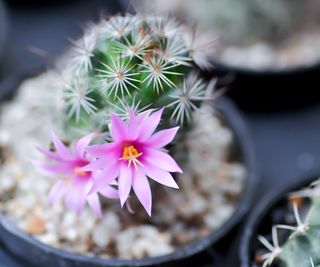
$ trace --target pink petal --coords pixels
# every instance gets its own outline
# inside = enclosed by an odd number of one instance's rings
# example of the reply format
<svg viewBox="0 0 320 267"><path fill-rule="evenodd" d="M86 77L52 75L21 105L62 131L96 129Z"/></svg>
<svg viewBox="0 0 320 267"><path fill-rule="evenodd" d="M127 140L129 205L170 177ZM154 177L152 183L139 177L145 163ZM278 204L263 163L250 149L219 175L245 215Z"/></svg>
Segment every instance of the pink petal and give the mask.
<svg viewBox="0 0 320 267"><path fill-rule="evenodd" d="M130 120L128 127L128 132L130 135L130 139L134 140L138 137L138 133L137 128L139 124L133 110L131 109L129 109L129 122Z"/></svg>
<svg viewBox="0 0 320 267"><path fill-rule="evenodd" d="M98 194L93 194L89 196L87 196L87 200L92 209L94 210L97 216L101 218L102 216L101 206L100 201Z"/></svg>
<svg viewBox="0 0 320 267"><path fill-rule="evenodd" d="M165 146L171 142L174 138L179 128L180 127L174 127L174 128L163 130L158 132L152 136L151 136L149 140L147 140L145 144L153 148L161 148Z"/></svg>
<svg viewBox="0 0 320 267"><path fill-rule="evenodd" d="M132 168L129 168L126 164L122 164L120 170L120 174L118 180L119 197L120 199L121 206L122 208L129 195L131 189L132 183L133 174L132 172Z"/></svg>
<svg viewBox="0 0 320 267"><path fill-rule="evenodd" d="M86 201L85 186L85 182L80 179L75 179L71 187L68 191L65 197L65 203L68 208L74 211L78 214L81 212L84 207Z"/></svg>
<svg viewBox="0 0 320 267"><path fill-rule="evenodd" d="M145 118L149 117L150 115L154 110L155 109L150 109L146 110L138 114L137 113L136 120L138 124L142 122Z"/></svg>
<svg viewBox="0 0 320 267"><path fill-rule="evenodd" d="M107 198L114 199L119 199L119 194L118 190L117 190L114 188L110 186L107 186L105 187L100 190L99 189L99 193L103 196Z"/></svg>
<svg viewBox="0 0 320 267"><path fill-rule="evenodd" d="M127 135L127 131L128 129L124 122L119 117L114 114L111 114L111 125L110 134L114 141L122 141L126 139Z"/></svg>
<svg viewBox="0 0 320 267"><path fill-rule="evenodd" d="M182 171L173 158L168 154L158 150L152 149L145 149L145 151L144 160L151 164L156 165L161 169L171 172L178 172L182 173Z"/></svg>
<svg viewBox="0 0 320 267"><path fill-rule="evenodd" d="M132 185L134 191L137 196L137 197L151 218L152 200L151 191L149 183L147 178L141 169L140 169L134 172L133 184Z"/></svg>
<svg viewBox="0 0 320 267"><path fill-rule="evenodd" d="M163 112L163 108L153 113L148 117L147 117L141 122L139 130L139 137L141 140L145 140L149 138L155 130L159 124Z"/></svg>
<svg viewBox="0 0 320 267"><path fill-rule="evenodd" d="M52 134L51 132L53 142L56 150L59 156L64 159L69 160L73 159L73 157L69 151L59 138L53 131Z"/></svg>
<svg viewBox="0 0 320 267"><path fill-rule="evenodd" d="M118 164L113 164L115 165L111 165L101 171L102 172L98 175L93 183L93 185L89 192L89 195L95 193L102 190L102 189L108 185L119 175L120 167Z"/></svg>
<svg viewBox="0 0 320 267"><path fill-rule="evenodd" d="M170 187L178 189L179 188L172 176L169 172L162 170L155 166L150 164L145 164L144 169L143 169L146 175L155 181L164 185Z"/></svg>
<svg viewBox="0 0 320 267"><path fill-rule="evenodd" d="M136 115L135 115L133 110L131 109L129 109L129 118L130 122L128 128L128 134L130 134L130 138L131 140L135 140L138 136L139 134L140 124L141 126L142 121L148 117L152 111L152 109L147 110Z"/></svg>
<svg viewBox="0 0 320 267"><path fill-rule="evenodd" d="M109 165L110 165L110 161L109 163L108 160L103 159L99 159L97 160L96 160L80 168L81 171L93 171L100 170L104 168ZM115 161L114 159L113 162Z"/></svg>
<svg viewBox="0 0 320 267"><path fill-rule="evenodd" d="M116 154L116 153L118 150L119 145L116 143L107 143L109 144L104 144L92 145L87 147L86 150L89 154L95 157L99 158L108 156L109 154L112 155Z"/></svg>
<svg viewBox="0 0 320 267"><path fill-rule="evenodd" d="M78 140L75 144L75 151L77 156L81 158L85 157L84 156L85 150L85 148L88 147L88 146L92 139L94 135L93 133L92 133L85 136Z"/></svg>
<svg viewBox="0 0 320 267"><path fill-rule="evenodd" d="M47 176L52 177L53 177L60 174L68 173L70 172L70 168L68 165L58 164L53 164L40 162L36 161L32 161L33 165L38 169L38 171Z"/></svg>
<svg viewBox="0 0 320 267"><path fill-rule="evenodd" d="M63 195L67 192L68 186L65 181L61 180L58 180L53 186L50 191L48 197L48 202L52 204L56 202L63 197Z"/></svg>
<svg viewBox="0 0 320 267"><path fill-rule="evenodd" d="M58 161L61 160L60 156L56 153L46 149L40 147L36 149L47 157L54 160Z"/></svg>

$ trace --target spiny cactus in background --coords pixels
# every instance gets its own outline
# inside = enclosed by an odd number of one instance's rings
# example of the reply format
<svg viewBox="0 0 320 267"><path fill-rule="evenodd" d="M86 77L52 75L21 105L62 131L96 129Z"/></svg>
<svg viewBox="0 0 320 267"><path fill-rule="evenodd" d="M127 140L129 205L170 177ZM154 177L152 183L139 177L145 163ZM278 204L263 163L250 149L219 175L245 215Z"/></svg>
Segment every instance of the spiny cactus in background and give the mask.
<svg viewBox="0 0 320 267"><path fill-rule="evenodd" d="M290 197L293 201L293 211L296 225L275 225L272 229L272 245L264 236L259 236L258 238L263 245L269 250L269 252L261 256L263 263L263 267L267 266L271 266L275 259L278 259L279 266L290 267L320 267L320 179L313 183L307 188L290 194ZM301 209L299 212L298 203L301 198L306 198L310 199L310 207L303 215ZM287 239L283 242L281 239L281 246L278 236L279 231L291 231L291 233Z"/></svg>
<svg viewBox="0 0 320 267"><path fill-rule="evenodd" d="M197 75L197 70L211 68L206 53L210 41L200 43L193 28L189 28L168 17L141 17L137 15L127 15L125 16L115 16L87 28L82 38L74 42L70 53L71 79L65 83L63 91L63 110L62 115L67 139L73 139L92 131L108 134L108 122L111 111L124 118L128 116L128 107L138 112L148 109L165 107L162 125L167 126L174 124L186 125L190 120L192 112L199 106L200 102L211 97L211 88Z"/></svg>

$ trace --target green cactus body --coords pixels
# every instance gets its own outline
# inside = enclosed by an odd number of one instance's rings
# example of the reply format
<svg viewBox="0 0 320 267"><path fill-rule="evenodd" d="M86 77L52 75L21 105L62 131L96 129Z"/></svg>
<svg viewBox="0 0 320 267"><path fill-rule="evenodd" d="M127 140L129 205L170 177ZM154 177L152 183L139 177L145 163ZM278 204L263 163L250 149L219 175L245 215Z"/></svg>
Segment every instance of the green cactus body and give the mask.
<svg viewBox="0 0 320 267"><path fill-rule="evenodd" d="M320 265L320 199L317 195L311 198L311 206L309 211L306 217L305 224L308 228L305 232L300 234L298 233L293 235L292 238L289 238L282 247L282 251L279 257L284 263L286 267L294 267L298 266L305 267L312 267L310 259L312 259L314 266Z"/></svg>
<svg viewBox="0 0 320 267"><path fill-rule="evenodd" d="M303 218L300 217L297 205L295 203L293 208L296 221L296 226L288 225L277 225L273 226L273 233L272 237L273 241L273 245L260 236L259 239L271 252L263 255L264 260L263 267L271 265L274 259L278 259L279 266L288 267L315 267L320 266L320 185L319 180L309 188L304 189L300 191L292 193L292 196L297 197L305 197L310 199L310 206ZM286 240L279 245L278 239L277 235L279 231L291 231L291 233Z"/></svg>
<svg viewBox="0 0 320 267"><path fill-rule="evenodd" d="M125 117L128 106L136 111L141 111L145 109L166 107L163 118L163 125L179 124L185 126L190 119L192 111L198 107L200 102L206 98L207 88L205 82L200 79L197 74L198 65L202 68L211 66L205 56L194 46L193 39L194 32L190 29L169 18L155 17L144 18L137 16L126 15L128 16L116 16L91 26L80 40L74 42L74 46L71 50L71 82L64 88L63 127L66 138L70 140L92 131L108 133L108 116L112 112Z"/></svg>
<svg viewBox="0 0 320 267"><path fill-rule="evenodd" d="M282 247L282 251L279 257L283 263L283 266L290 267L312 267L311 263L310 258L311 257L315 265L320 263L320 259L319 254L320 256L319 243L320 245L319 238L320 228L316 226L314 228L312 225L305 235L298 235L288 240Z"/></svg>

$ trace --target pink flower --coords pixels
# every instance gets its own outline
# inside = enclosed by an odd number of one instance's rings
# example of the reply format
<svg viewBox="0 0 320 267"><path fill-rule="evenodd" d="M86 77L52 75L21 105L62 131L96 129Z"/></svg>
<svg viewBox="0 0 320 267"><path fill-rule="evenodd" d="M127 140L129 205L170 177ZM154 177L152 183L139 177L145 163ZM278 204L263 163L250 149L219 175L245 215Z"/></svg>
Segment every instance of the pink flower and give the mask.
<svg viewBox="0 0 320 267"><path fill-rule="evenodd" d="M89 191L93 184L95 173L81 170L81 167L88 165L90 161L86 152L85 149L89 144L94 134L89 134L73 143L71 152L53 132L52 134L52 138L55 149L55 152L54 152L41 148L37 149L48 158L52 161L48 163L38 162L33 162L39 170L47 176L59 178L53 186L49 194L49 202L54 203L63 197L66 205L69 209L73 210L79 214L82 210L86 202L91 206L98 216L101 216L101 209L99 197L97 192L93 194L88 195ZM106 197L113 198L118 198L118 194L117 190L108 185L98 192Z"/></svg>
<svg viewBox="0 0 320 267"><path fill-rule="evenodd" d="M182 171L173 158L161 149L172 141L178 131L178 127L163 130L153 134L160 121L163 110L162 109L151 114L151 110L141 113L136 116L133 111L130 111L130 116L128 125L117 116L111 113L111 126L110 132L113 142L108 144L94 145L88 147L87 150L91 156L97 158L97 160L80 169L83 171L92 171L101 170L100 175L96 179L89 193L94 193L104 188L112 182L117 182L118 186L120 200L122 208L127 199L132 188L141 203L151 217L152 200L150 186L147 177L151 178L157 182L170 187L179 188L170 172L178 172L182 173Z"/></svg>

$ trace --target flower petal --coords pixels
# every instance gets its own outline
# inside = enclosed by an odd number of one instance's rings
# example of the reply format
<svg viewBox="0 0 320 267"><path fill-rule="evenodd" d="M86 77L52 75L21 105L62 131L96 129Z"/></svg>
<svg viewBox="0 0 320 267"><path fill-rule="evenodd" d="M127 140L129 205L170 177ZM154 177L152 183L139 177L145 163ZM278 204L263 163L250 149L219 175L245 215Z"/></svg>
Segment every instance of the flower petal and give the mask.
<svg viewBox="0 0 320 267"><path fill-rule="evenodd" d="M135 140L138 136L138 127L139 123L137 117L135 115L133 110L131 109L128 110L129 115L129 119L128 132L130 135L130 139Z"/></svg>
<svg viewBox="0 0 320 267"><path fill-rule="evenodd" d="M56 153L46 149L39 147L38 146L37 150L47 157L54 160L59 161L61 160L60 156Z"/></svg>
<svg viewBox="0 0 320 267"><path fill-rule="evenodd" d="M133 113L129 113L130 123L132 119L133 120L134 120L136 125L137 125L141 124L143 120L149 117L150 115L154 110L155 109L149 109L147 110L146 110L142 112L141 112L136 115Z"/></svg>
<svg viewBox="0 0 320 267"><path fill-rule="evenodd" d="M119 194L118 190L117 190L111 186L107 186L105 187L100 190L99 189L99 193L103 196L107 198L114 199L119 199Z"/></svg>
<svg viewBox="0 0 320 267"><path fill-rule="evenodd" d="M109 185L119 174L120 169L118 164L116 163L117 164L110 165L106 168L101 171L101 172L96 178L93 183L92 187L88 194L98 193L97 192L102 190L105 186Z"/></svg>
<svg viewBox="0 0 320 267"><path fill-rule="evenodd" d="M87 147L86 150L91 156L99 158L101 157L105 157L108 155L114 155L118 150L119 145L116 143L110 143L106 144L102 144L92 145Z"/></svg>
<svg viewBox="0 0 320 267"><path fill-rule="evenodd" d="M93 133L92 133L85 136L78 140L75 144L75 151L77 156L81 158L83 158L85 153L85 148L88 147L88 146L92 139L94 135Z"/></svg>
<svg viewBox="0 0 320 267"><path fill-rule="evenodd" d="M153 148L161 148L165 146L171 142L174 138L179 128L180 127L176 127L168 129L167 129L160 131L156 133L148 139L145 143L147 145Z"/></svg>
<svg viewBox="0 0 320 267"><path fill-rule="evenodd" d="M110 162L106 159L102 158L104 159L99 159L92 162L84 166L79 169L81 171L93 171L100 170L106 167L106 166L110 165Z"/></svg>
<svg viewBox="0 0 320 267"><path fill-rule="evenodd" d="M65 201L66 206L70 209L74 211L78 214L81 212L85 204L86 200L85 188L86 184L82 179L74 179L74 180L71 186L66 194Z"/></svg>
<svg viewBox="0 0 320 267"><path fill-rule="evenodd" d="M88 196L87 195L87 199L88 203L95 212L97 216L101 218L102 216L101 206L100 201L98 194L92 194Z"/></svg>
<svg viewBox="0 0 320 267"><path fill-rule="evenodd" d="M130 134L130 138L131 140L135 140L138 137L139 133L140 126L142 121L148 117L152 111L152 109L147 110L136 115L135 115L133 110L131 109L129 109L129 119L128 134Z"/></svg>
<svg viewBox="0 0 320 267"><path fill-rule="evenodd" d="M32 161L33 165L38 169L38 171L47 176L52 177L56 176L60 174L70 173L71 169L67 164L53 164L40 162L36 161Z"/></svg>
<svg viewBox="0 0 320 267"><path fill-rule="evenodd" d="M121 206L122 208L129 195L131 189L133 176L132 169L133 168L129 168L126 164L122 164L120 170L120 174L118 180L119 197L120 199Z"/></svg>
<svg viewBox="0 0 320 267"><path fill-rule="evenodd" d="M152 198L150 186L148 180L146 176L143 172L142 169L138 169L138 170L134 172L134 174L132 186L134 191L142 205L145 209L150 217L151 217L152 203Z"/></svg>
<svg viewBox="0 0 320 267"><path fill-rule="evenodd" d="M148 139L153 133L159 124L163 112L163 108L153 113L148 117L147 117L140 123L139 132L139 139L144 140Z"/></svg>
<svg viewBox="0 0 320 267"><path fill-rule="evenodd" d="M56 202L64 196L64 195L67 191L68 187L65 181L61 180L58 180L53 186L50 191L48 196L48 200L50 204L52 204Z"/></svg>
<svg viewBox="0 0 320 267"><path fill-rule="evenodd" d="M145 149L145 151L144 160L151 164L156 165L161 169L171 172L178 172L182 173L182 171L173 158L168 154L158 150L152 149Z"/></svg>
<svg viewBox="0 0 320 267"><path fill-rule="evenodd" d="M126 139L127 135L127 131L128 129L124 122L119 117L112 113L111 116L111 125L110 134L113 140L116 141L121 141Z"/></svg>
<svg viewBox="0 0 320 267"><path fill-rule="evenodd" d="M143 169L146 175L155 181L164 185L170 187L178 189L179 188L172 176L169 172L162 170L155 166L150 164L146 164Z"/></svg>
<svg viewBox="0 0 320 267"><path fill-rule="evenodd" d="M73 159L72 155L56 134L52 131L51 136L52 134L52 139L56 150L59 156L64 159L68 160Z"/></svg>

